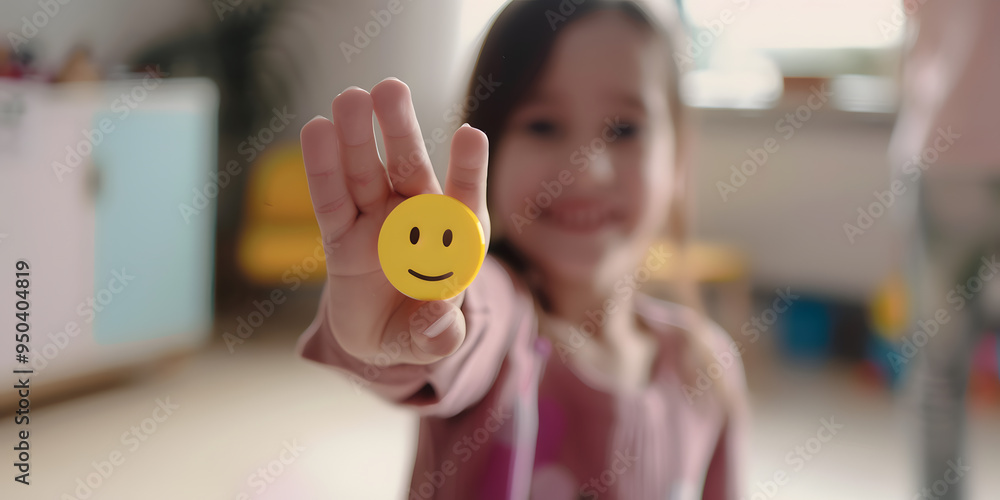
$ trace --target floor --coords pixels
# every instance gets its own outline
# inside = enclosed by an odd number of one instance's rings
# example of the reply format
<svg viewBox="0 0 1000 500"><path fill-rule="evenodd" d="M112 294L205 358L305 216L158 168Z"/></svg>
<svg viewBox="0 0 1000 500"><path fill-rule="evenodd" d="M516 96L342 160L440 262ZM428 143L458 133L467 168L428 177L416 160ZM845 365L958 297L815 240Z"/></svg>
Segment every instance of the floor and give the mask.
<svg viewBox="0 0 1000 500"><path fill-rule="evenodd" d="M414 416L354 390L346 381L323 368L298 360L292 351L296 330L278 328L259 332L231 352L220 342L186 360L182 365L141 380L31 411L32 485L26 488L8 479L0 483L0 498L146 500L173 499L402 499L413 453ZM745 499L920 499L911 470L913 452L905 409L877 390L858 383L855 377L833 369L819 371L755 369L752 378L754 415L749 484ZM976 411L971 424L971 499L995 499L1000 481L1000 413L996 408ZM0 435L10 444L15 428L9 415L0 422ZM826 442L814 439L825 425L840 429Z"/></svg>

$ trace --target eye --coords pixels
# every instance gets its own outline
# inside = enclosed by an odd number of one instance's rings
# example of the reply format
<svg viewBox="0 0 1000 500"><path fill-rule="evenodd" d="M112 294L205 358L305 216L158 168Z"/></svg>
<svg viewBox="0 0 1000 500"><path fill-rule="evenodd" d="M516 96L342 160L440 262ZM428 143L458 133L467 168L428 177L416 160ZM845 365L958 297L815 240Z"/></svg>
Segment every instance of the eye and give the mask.
<svg viewBox="0 0 1000 500"><path fill-rule="evenodd" d="M528 123L527 128L530 133L541 136L553 136L557 131L557 127L555 123L547 120L535 120Z"/></svg>
<svg viewBox="0 0 1000 500"><path fill-rule="evenodd" d="M413 227L410 232L410 240L411 244L417 244L420 235L418 227Z"/></svg>
<svg viewBox="0 0 1000 500"><path fill-rule="evenodd" d="M452 242L453 238L453 234L451 230L449 229L448 229L444 231L443 238L443 243L445 247L449 247Z"/></svg>
<svg viewBox="0 0 1000 500"><path fill-rule="evenodd" d="M623 138L628 138L633 136L638 133L638 127L633 124L625 124L619 128L619 136Z"/></svg>

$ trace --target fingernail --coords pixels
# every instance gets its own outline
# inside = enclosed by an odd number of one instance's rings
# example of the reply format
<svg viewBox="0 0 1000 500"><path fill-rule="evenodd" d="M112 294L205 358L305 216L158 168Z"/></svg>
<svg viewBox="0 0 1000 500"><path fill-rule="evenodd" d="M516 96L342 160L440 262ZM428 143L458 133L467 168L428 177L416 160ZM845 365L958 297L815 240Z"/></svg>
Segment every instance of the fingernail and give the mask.
<svg viewBox="0 0 1000 500"><path fill-rule="evenodd" d="M468 122L465 122L458 128L471 127Z"/></svg>
<svg viewBox="0 0 1000 500"><path fill-rule="evenodd" d="M435 338L443 332L450 326L453 324L456 315L454 311L449 311L429 326L423 333L427 338Z"/></svg>
<svg viewBox="0 0 1000 500"><path fill-rule="evenodd" d="M360 89L359 87L355 86L349 86L339 93L338 93L336 97L338 97L344 93L350 90L355 89Z"/></svg>

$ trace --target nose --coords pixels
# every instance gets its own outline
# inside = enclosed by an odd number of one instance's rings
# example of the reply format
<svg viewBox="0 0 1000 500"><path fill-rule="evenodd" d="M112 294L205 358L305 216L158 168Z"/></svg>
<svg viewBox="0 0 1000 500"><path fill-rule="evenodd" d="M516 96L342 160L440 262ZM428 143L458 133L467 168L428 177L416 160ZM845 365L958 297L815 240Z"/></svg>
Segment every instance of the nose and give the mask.
<svg viewBox="0 0 1000 500"><path fill-rule="evenodd" d="M580 188L607 187L613 183L615 175L614 165L607 144L598 139L592 141L579 149L583 162L575 166L577 180Z"/></svg>

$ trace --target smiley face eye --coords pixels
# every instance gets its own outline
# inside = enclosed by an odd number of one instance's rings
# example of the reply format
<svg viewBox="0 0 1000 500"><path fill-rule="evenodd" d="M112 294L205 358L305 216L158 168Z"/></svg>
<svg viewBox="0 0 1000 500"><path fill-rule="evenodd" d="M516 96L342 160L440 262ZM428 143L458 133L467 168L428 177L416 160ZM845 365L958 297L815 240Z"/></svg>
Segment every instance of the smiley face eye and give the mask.
<svg viewBox="0 0 1000 500"><path fill-rule="evenodd" d="M445 247L449 247L452 242L453 238L453 234L451 230L449 229L448 229L444 232L443 237L443 243Z"/></svg>
<svg viewBox="0 0 1000 500"><path fill-rule="evenodd" d="M418 227L413 227L410 232L410 240L411 244L417 244L420 235Z"/></svg>

